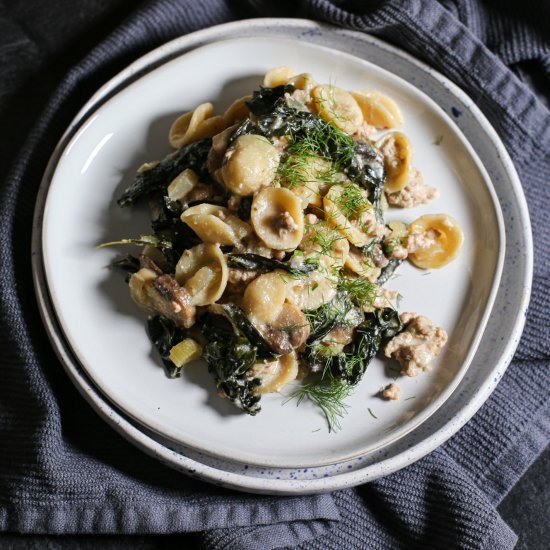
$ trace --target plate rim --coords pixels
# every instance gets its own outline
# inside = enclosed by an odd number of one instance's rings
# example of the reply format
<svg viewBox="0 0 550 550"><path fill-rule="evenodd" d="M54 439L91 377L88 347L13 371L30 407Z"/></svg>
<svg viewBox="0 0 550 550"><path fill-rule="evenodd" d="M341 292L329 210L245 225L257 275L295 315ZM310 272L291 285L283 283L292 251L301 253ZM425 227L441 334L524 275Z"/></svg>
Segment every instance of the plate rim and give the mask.
<svg viewBox="0 0 550 550"><path fill-rule="evenodd" d="M370 35L344 30L328 25L306 20L294 19L275 19L266 18L233 22L206 29L177 38L143 56L100 88L76 115L55 149L44 175L45 180L48 173L57 163L51 163L59 153L63 151L73 131L78 128L83 119L100 105L107 96L120 84L126 82L126 77L132 79L148 66L152 71L156 63L160 65L188 50L200 47L209 36L214 36L214 43L225 38L216 38L216 34L223 30L240 30L246 25L264 33L267 27L283 27L294 30L314 30L320 28L338 35L349 35L360 42L365 41L383 50L388 51L403 58L438 80L452 93L468 103L472 103L466 94L447 79L426 65L404 52ZM520 209L526 213L525 197L509 156L492 127L478 109L472 105L473 113L486 129L500 153L517 195L521 199L518 203ZM44 179L38 193L33 228L33 277L40 302L43 297L37 264L42 259L35 254L36 250L37 224L41 225L40 206L40 197L45 198L48 185L44 190ZM528 237L529 247L527 258L527 265L522 306L527 306L530 290L530 273L532 269L532 241ZM512 338L512 344L507 347L509 352L504 360L504 369L506 368L519 340ZM511 335L520 335L524 321L523 316L519 316ZM487 395L471 413L472 416L489 395L492 388ZM61 359L71 378L71 367L65 364L66 359ZM41 309L41 315L47 317L47 311ZM269 29L268 35L273 37L273 29ZM459 429L469 417L451 433ZM241 488L242 482L235 488ZM97 410L98 403L92 400L95 404ZM58 351L54 340L54 348ZM73 379L79 390L77 381ZM429 438L433 439L437 432ZM443 439L434 446L441 444ZM301 479L300 484L306 483ZM54 336L56 329L52 329ZM394 459L400 458L398 454ZM497 365L494 370L499 370ZM524 220L529 221L527 216ZM249 486L248 490L254 489ZM448 434L446 438L453 434Z"/></svg>
<svg viewBox="0 0 550 550"><path fill-rule="evenodd" d="M155 432L161 437L198 452L240 463L276 468L307 468L337 464L375 452L396 441L416 429L441 407L452 394L468 370L480 342L493 306L501 276L505 249L505 236L503 216L492 181L476 152L452 118L428 95L390 71L348 53L315 44L303 44L304 48L320 58L329 52L337 62L341 61L364 65L365 76L371 70L376 70L382 77L402 87L404 93L422 102L425 107L439 116L462 144L470 160L480 176L480 188L486 192L495 224L492 229L499 244L491 263L491 274L484 285L486 298L480 311L472 315L478 320L469 339L469 344L452 379L448 381L434 399L416 411L413 418L390 432L378 434L370 443L361 442L363 438L359 433L354 446L345 452L321 453L302 452L308 457L296 458L276 457L247 450L226 450L210 438L206 442L195 435L182 437L175 426L164 424L149 414L143 414L138 402L134 400L116 399L109 385L105 383L88 358L80 352L78 343L66 321L54 289L55 285L49 275L49 266L54 259L48 252L48 220L52 205L47 195L44 214L42 253L45 264L46 282L59 326L74 355L99 391L114 405L146 429ZM140 74L139 78L119 89L77 125L74 134L63 151L53 171L50 190L55 183L56 174L67 152L71 150L91 122L102 115L102 111L110 100L118 98L133 84L147 77L159 79L154 73L165 64L158 64L155 68ZM183 63L191 56L204 56L229 44L239 46L257 42L274 43L275 37L233 37L202 46L171 59L171 63L179 61ZM291 46L297 43L296 39L277 37L278 42L285 42ZM473 269L478 263L467 266Z"/></svg>

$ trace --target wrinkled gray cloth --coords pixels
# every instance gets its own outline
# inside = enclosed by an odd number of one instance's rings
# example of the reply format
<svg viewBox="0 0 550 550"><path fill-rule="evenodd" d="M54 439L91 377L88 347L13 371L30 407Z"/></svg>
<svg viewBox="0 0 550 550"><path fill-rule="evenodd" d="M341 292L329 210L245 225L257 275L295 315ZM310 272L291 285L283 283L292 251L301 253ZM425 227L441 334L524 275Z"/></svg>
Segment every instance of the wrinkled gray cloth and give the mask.
<svg viewBox="0 0 550 550"><path fill-rule="evenodd" d="M265 549L287 547L330 549L446 548L511 549L517 539L496 512L496 506L549 441L550 337L550 226L547 220L550 203L550 116L543 93L550 88L549 7L542 2L524 1L520 8L510 0L477 3L472 0L353 1L303 0L288 2L209 0L163 0L146 4L98 46L64 78L29 138L0 192L0 252L0 329L2 382L0 386L0 529L28 533L164 533L200 531L202 544L209 549ZM198 482L167 469L134 449L96 417L67 380L45 336L33 296L29 257L32 210L42 171L63 130L91 92L130 61L173 37L230 20L260 16L302 16L381 36L435 67L471 95L493 124L510 152L524 186L536 232L534 290L524 335L510 368L487 403L456 436L424 459L388 477L354 489L310 497L267 497L236 493ZM0 50L0 68L9 67L20 37L15 32L13 42Z"/></svg>

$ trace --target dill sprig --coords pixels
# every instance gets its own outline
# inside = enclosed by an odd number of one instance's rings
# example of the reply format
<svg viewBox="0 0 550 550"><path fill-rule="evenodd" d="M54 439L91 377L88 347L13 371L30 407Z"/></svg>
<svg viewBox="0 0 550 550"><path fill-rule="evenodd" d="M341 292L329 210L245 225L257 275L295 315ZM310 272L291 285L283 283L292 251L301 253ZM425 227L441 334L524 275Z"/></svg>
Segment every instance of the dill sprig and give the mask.
<svg viewBox="0 0 550 550"><path fill-rule="evenodd" d="M306 221L304 245L308 247L316 255L313 257L319 257L324 255L334 257L334 246L338 241L345 240L345 236L340 233L325 220L319 219L312 223Z"/></svg>
<svg viewBox="0 0 550 550"><path fill-rule="evenodd" d="M333 198L333 202L337 205L344 216L349 219L355 217L365 210L371 209L372 205L359 186L353 183L349 183L345 185L344 184L342 193Z"/></svg>
<svg viewBox="0 0 550 550"><path fill-rule="evenodd" d="M348 293L350 299L360 307L368 306L372 306L378 294L378 285L370 282L366 279L362 277L353 278L344 276L338 280L337 288L343 290Z"/></svg>
<svg viewBox="0 0 550 550"><path fill-rule="evenodd" d="M299 387L294 390L287 400L296 399L298 407L304 399L308 399L320 408L327 422L329 432L338 431L341 427L340 421L347 413L349 406L343 401L352 393L353 387L333 377L328 369L326 370L321 379Z"/></svg>
<svg viewBox="0 0 550 550"><path fill-rule="evenodd" d="M299 156L318 156L332 163L333 170L337 172L348 166L355 154L355 142L352 137L330 124L317 117L318 122L310 127L305 135L298 135L290 134L290 143L288 153Z"/></svg>

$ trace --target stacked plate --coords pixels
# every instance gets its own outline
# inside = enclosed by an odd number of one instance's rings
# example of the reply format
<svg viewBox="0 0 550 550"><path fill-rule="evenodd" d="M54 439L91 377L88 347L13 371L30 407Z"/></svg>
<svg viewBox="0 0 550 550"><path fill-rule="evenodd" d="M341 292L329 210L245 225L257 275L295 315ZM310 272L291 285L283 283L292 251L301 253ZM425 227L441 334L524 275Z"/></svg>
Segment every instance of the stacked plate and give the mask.
<svg viewBox="0 0 550 550"><path fill-rule="evenodd" d="M100 89L76 116L52 156L39 193L34 223L33 262L36 289L44 320L54 346L69 376L95 410L136 446L182 472L221 485L247 491L277 494L312 493L352 486L392 472L424 456L456 432L488 398L509 363L520 337L529 296L532 262L532 247L526 203L515 170L497 134L471 100L448 80L406 54L374 38L304 20L261 19L218 26L177 39L141 58ZM392 381L393 374L383 362L375 359L348 402L349 410L337 432L329 432L317 410L306 403L297 408L281 394L263 396L263 411L254 418L240 413L218 397L204 364L189 366L180 380L166 379L144 331L144 317L136 311L122 277L106 268L116 251L94 248L98 243L148 233L147 213L139 209L119 209L114 202L142 162L166 156L168 127L178 114L210 100L220 114L233 100L258 88L267 69L284 64L313 75L316 80L349 89L376 89L388 94L399 103L405 119L404 130L415 147L414 164L423 172L425 180L439 189L439 197L427 205L390 214L406 223L425 213L448 213L459 221L466 238L458 259L441 270L426 273L406 265L389 285L404 297L399 310L424 313L449 332L449 342L432 371L415 378L400 379L401 397L396 403L379 400L378 389Z"/></svg>

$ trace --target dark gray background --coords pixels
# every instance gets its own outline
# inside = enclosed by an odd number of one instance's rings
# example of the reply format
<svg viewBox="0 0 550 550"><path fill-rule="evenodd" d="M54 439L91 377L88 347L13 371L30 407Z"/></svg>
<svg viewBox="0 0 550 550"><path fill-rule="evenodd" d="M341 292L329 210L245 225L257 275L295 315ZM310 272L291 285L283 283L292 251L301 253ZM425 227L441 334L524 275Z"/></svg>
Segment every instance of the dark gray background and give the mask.
<svg viewBox="0 0 550 550"><path fill-rule="evenodd" d="M0 48L4 54L0 57L0 180L4 180L10 165L56 85L69 68L79 61L94 45L104 37L140 4L127 0L0 0ZM550 533L550 449L547 449L500 505L499 510L506 521L519 536L518 549L549 549ZM196 548L194 535L84 536L31 536L15 534L1 534L0 548L15 549L87 549L92 548L117 549Z"/></svg>

